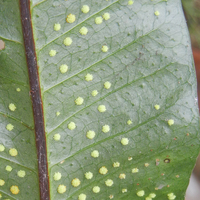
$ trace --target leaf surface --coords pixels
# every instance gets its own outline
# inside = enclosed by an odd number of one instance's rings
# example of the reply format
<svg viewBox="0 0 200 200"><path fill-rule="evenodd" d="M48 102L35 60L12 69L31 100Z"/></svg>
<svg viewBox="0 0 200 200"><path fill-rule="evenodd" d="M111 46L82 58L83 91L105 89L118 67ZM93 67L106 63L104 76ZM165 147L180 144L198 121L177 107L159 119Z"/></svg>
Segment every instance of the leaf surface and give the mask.
<svg viewBox="0 0 200 200"><path fill-rule="evenodd" d="M108 199L146 199L152 193L156 194L156 199L184 199L185 192L193 166L199 150L198 115L196 95L196 80L188 33L180 1L176 0L161 1L137 0L131 5L128 0L74 1L55 1L49 0L45 1L33 0L31 4L31 14L41 92L43 103L51 200L67 200L76 199L83 200L80 195L85 194L87 200L97 199L101 200ZM34 125L26 58L23 42L19 5L18 0L0 1L0 39L5 42L5 49L0 51L1 83L0 117L1 123L1 143L6 149L0 152L1 160L0 171L2 180L6 181L0 188L3 199L36 200L40 199L37 154L35 142ZM17 194L12 194L11 185L17 185L21 191ZM9 152L10 148L16 148L18 152L17 156L11 156ZM72 24L65 21L67 17L69 21L70 14L75 15L75 20ZM82 5L88 5L90 9L88 13L82 13ZM71 38L72 42L68 47L64 43L65 38ZM61 73L61 65L67 65L68 69L65 73ZM58 185L66 186L66 191L61 194ZM101 17L107 12L111 16L107 21ZM91 179L87 179L86 172L90 172L94 175ZM54 28L54 24L60 24L61 28L57 32ZM19 170L25 171L25 177L19 177ZM91 153L96 150L99 154L95 159ZM13 111L8 108L11 103L17 108ZM11 124L15 127L9 131L6 124ZM62 175L59 180L54 180L58 172ZM87 35L82 35L83 27L87 28ZM5 170L8 165L12 167L12 171ZM100 187L100 193L94 193L99 190L95 186ZM103 23L97 24L97 18L101 21ZM121 163L117 168L115 163Z"/></svg>

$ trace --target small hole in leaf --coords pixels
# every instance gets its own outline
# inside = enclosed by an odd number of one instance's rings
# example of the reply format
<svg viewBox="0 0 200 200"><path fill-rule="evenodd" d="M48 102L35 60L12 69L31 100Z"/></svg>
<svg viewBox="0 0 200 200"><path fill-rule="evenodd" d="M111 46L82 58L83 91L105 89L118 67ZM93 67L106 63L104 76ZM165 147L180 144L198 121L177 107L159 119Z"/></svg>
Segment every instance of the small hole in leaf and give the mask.
<svg viewBox="0 0 200 200"><path fill-rule="evenodd" d="M168 158L163 161L166 163L170 163L170 158L169 160Z"/></svg>
<svg viewBox="0 0 200 200"><path fill-rule="evenodd" d="M6 49L5 48L5 42L2 40L0 40L0 50Z"/></svg>

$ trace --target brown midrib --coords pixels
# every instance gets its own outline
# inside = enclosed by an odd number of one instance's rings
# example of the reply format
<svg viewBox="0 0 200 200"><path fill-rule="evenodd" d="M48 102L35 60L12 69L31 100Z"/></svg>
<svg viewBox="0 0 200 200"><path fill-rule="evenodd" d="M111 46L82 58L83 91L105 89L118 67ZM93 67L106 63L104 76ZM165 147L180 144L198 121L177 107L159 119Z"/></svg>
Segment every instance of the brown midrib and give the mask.
<svg viewBox="0 0 200 200"><path fill-rule="evenodd" d="M30 7L30 0L19 0L20 6L21 17L22 27L24 42L27 64L29 76L30 88L30 94L32 99L32 103L34 119L35 135L38 160L38 165L40 196L40 200L50 200L49 180L48 175L47 153L46 142L44 123L43 108L39 79L38 75L38 71L34 40L33 36L33 32L31 20Z"/></svg>

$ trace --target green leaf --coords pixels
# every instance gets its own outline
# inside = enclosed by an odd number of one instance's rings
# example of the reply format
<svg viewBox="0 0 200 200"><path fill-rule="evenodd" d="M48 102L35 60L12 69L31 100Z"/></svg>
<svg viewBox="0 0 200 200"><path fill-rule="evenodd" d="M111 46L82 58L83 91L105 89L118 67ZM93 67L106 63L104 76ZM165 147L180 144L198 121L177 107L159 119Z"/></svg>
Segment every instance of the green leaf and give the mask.
<svg viewBox="0 0 200 200"><path fill-rule="evenodd" d="M84 200L84 194L87 200L97 199L101 200L108 199L140 199L151 200L155 198L149 194L156 194L155 199L171 200L184 198L190 175L199 151L199 123L196 94L196 82L189 38L180 0L135 0L133 4L127 0L74 1L70 0L47 1L31 0L31 16L37 61L44 117L45 124L41 123L40 128L45 127L46 141L47 150L48 176L39 169L37 156L41 157L41 149L37 149L34 127L34 119L37 115L34 104L32 109L31 97L38 96L29 84L29 79L23 37L19 5L17 0L1 0L0 5L0 40L5 43L5 48L0 50L1 84L0 91L1 95L0 104L0 191L2 199L19 200L49 200L41 195L47 191L42 190L39 181L39 174L43 173L45 179L49 178L50 200L68 200L75 199ZM89 13L86 7L82 9L83 4L89 6Z"/></svg>

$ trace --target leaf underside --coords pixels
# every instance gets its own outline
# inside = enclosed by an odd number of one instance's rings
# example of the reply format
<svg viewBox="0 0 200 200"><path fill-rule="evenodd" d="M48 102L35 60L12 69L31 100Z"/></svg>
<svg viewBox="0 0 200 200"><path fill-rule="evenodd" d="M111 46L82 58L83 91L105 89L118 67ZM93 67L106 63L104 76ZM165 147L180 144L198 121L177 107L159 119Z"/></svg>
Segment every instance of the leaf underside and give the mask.
<svg viewBox="0 0 200 200"><path fill-rule="evenodd" d="M32 20L44 113L49 174L51 200L63 200L80 199L80 194L85 194L88 200L120 199L145 199L151 193L156 193L156 199L169 200L168 194L173 193L178 200L184 198L190 175L199 150L198 115L196 93L196 82L188 32L183 14L180 0L135 0L132 6L129 0L81 0L77 1L69 0L47 1L33 0L31 6ZM18 200L40 200L37 153L35 142L34 124L28 74L26 61L18 0L1 0L0 5L0 40L4 41L5 47L0 53L0 94L0 139L0 179L5 181L0 190L3 199ZM101 24L96 24L95 19L106 13L110 13L110 19L103 20ZM73 23L67 23L66 19L69 14L73 14L77 17ZM72 187L72 181L77 177L82 183L77 187ZM92 139L88 139L86 135L89 130L94 131L96 136ZM71 46L66 46L63 42L66 37L73 39ZM66 191L62 194L57 191L60 184L66 186ZM19 186L19 194L13 194L10 186ZM109 170L105 175L99 174L99 169L104 166ZM81 9L83 5L88 5L91 10L87 13L83 13ZM87 35L81 35L79 31L83 26L88 29ZM54 175L58 172L62 174L61 180L54 181ZM64 64L69 67L66 73L61 73L60 68ZM85 172L93 172L93 178L88 180L85 176ZM95 149L100 153L96 159L90 155ZM77 105L75 101L79 96L84 100L81 105ZM99 105L105 105L106 112L98 112ZM106 125L111 129L104 134L101 128ZM113 180L113 185L109 187L104 182L109 179ZM14 148L19 152L13 157L9 151ZM100 187L100 193L92 192L95 185ZM62 28L58 31L54 30L54 24L60 24ZM69 127L70 122L74 122L76 126L72 131ZM85 81L88 74L93 76L92 81ZM108 46L108 52L102 52L102 46ZM56 56L49 56L51 50L56 50ZM128 145L122 145L123 138L128 139ZM120 167L113 167L113 162L120 162ZM145 194L140 198L137 193L144 190ZM16 110L9 109L10 103L16 106ZM110 88L105 89L105 82L111 83ZM25 171L25 176L20 178L20 170ZM7 124L15 126L12 130L8 130ZM55 140L55 134L60 134L60 140ZM119 174L126 174L125 179L120 179ZM96 96L91 95L94 90L99 91ZM7 170L6 166L12 166L12 171ZM155 109L154 105L159 105L161 109ZM171 126L169 120L174 121ZM159 15L154 14L159 10Z"/></svg>

